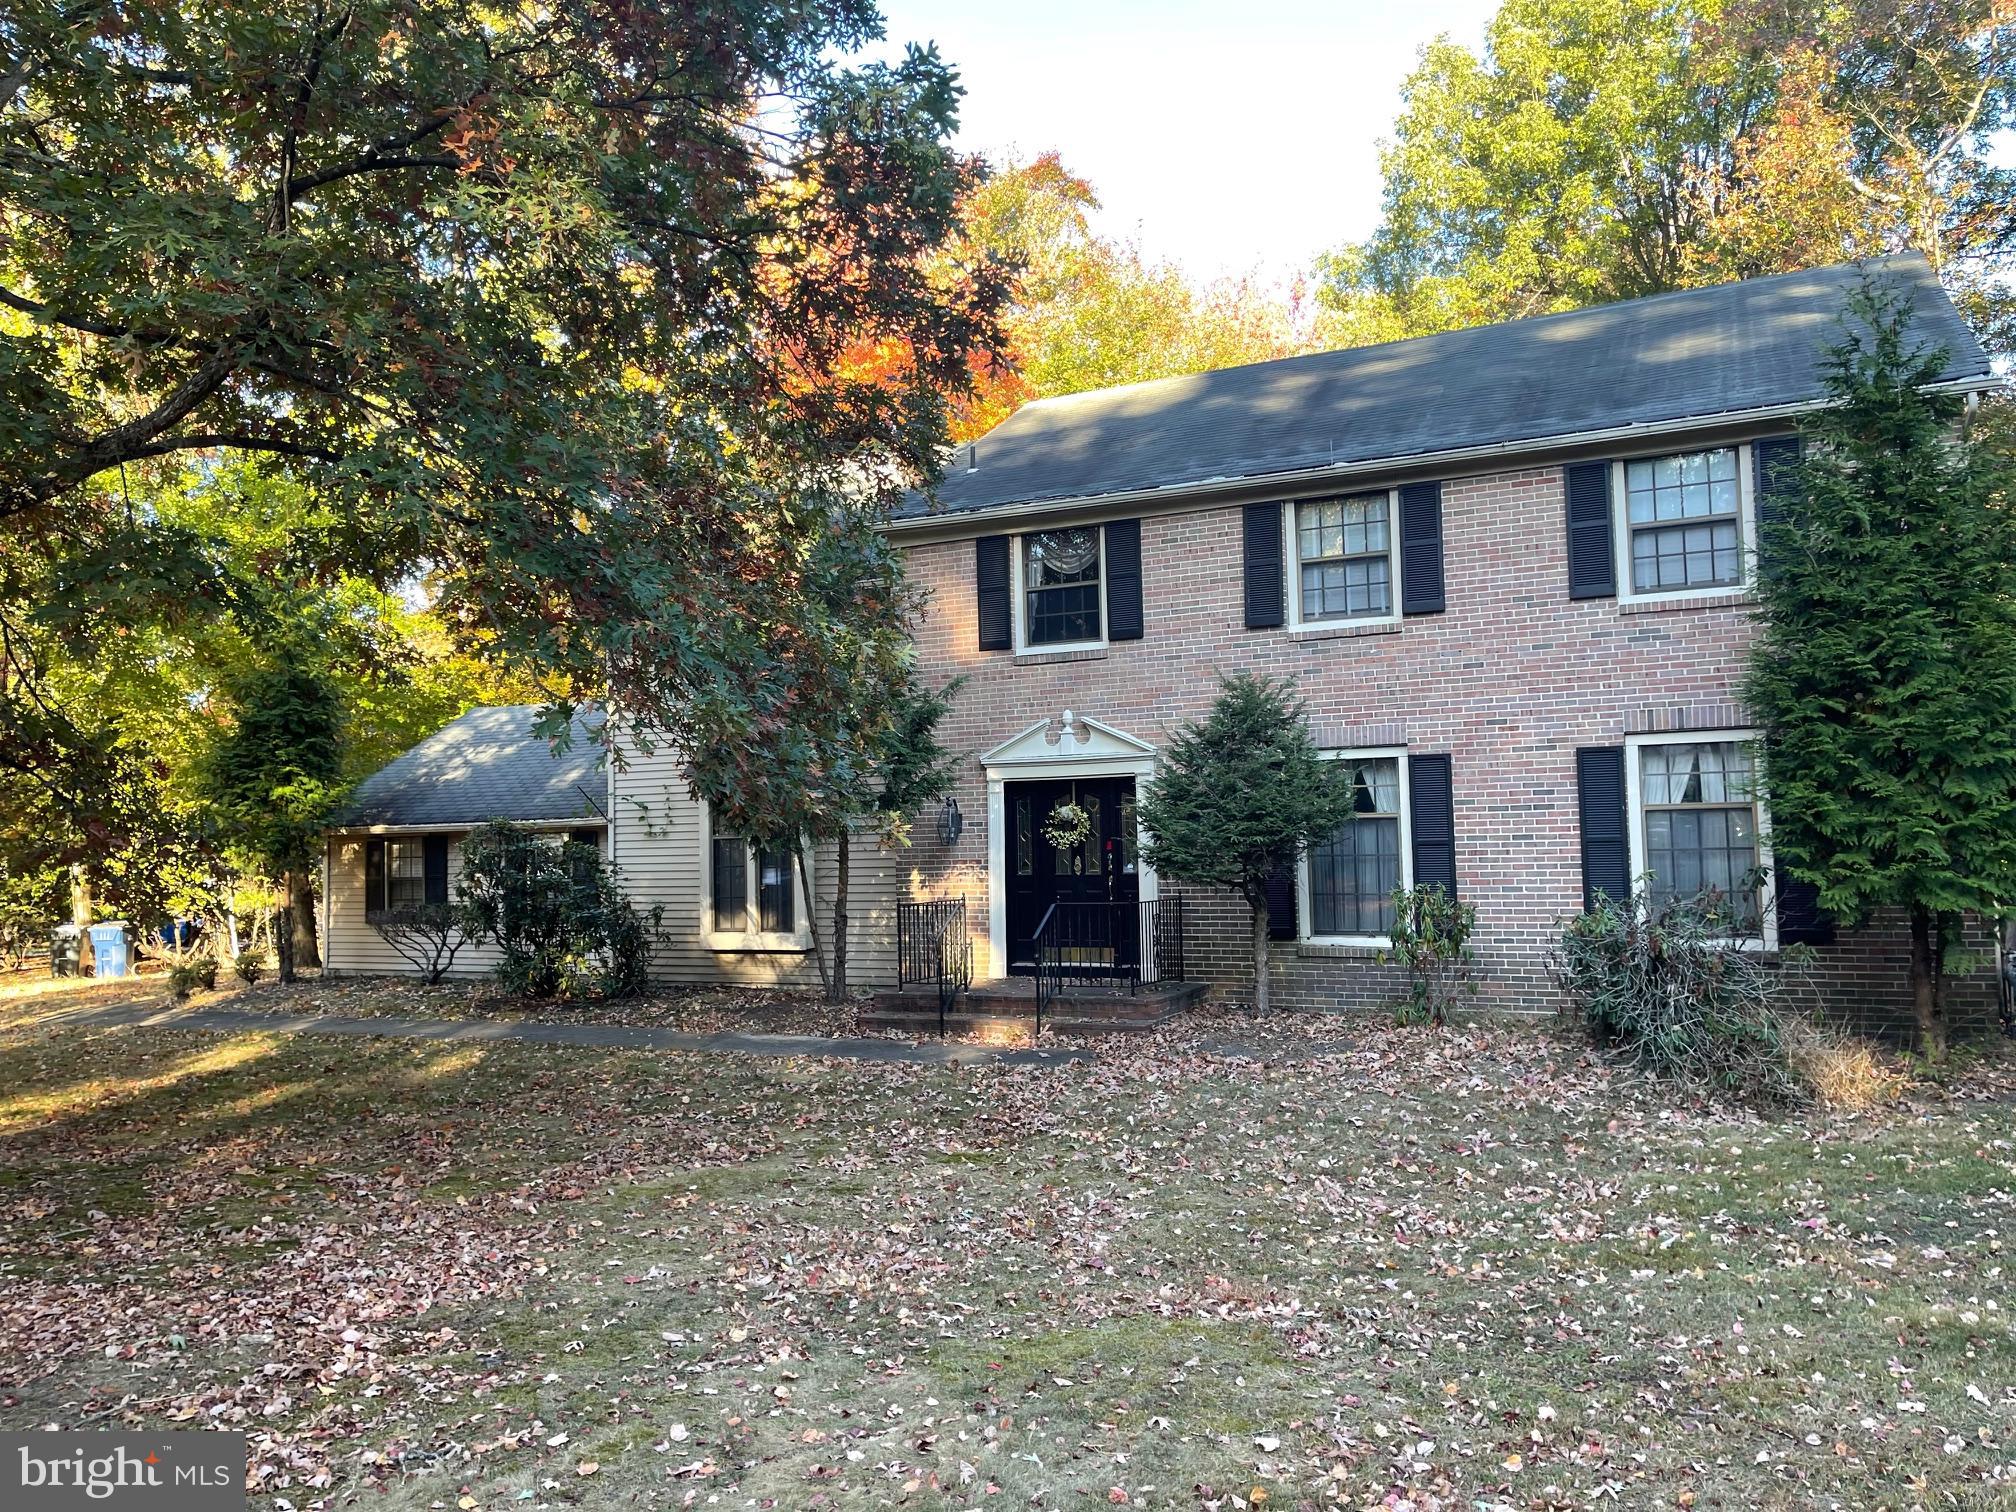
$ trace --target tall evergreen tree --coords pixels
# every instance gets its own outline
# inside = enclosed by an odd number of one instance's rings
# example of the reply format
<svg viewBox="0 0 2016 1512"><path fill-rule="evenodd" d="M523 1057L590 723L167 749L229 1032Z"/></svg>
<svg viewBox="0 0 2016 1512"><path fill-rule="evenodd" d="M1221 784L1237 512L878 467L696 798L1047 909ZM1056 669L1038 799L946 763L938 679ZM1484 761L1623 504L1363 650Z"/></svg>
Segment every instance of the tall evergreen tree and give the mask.
<svg viewBox="0 0 2016 1512"><path fill-rule="evenodd" d="M219 740L209 759L205 786L230 835L285 892L291 948L281 952L282 978L290 978L294 964L320 964L313 933L312 890L307 874L322 828L340 790L342 770L342 708L333 683L296 650L288 649L241 679L230 691L236 722Z"/></svg>
<svg viewBox="0 0 2016 1512"><path fill-rule="evenodd" d="M1943 959L1962 912L1995 912L2016 894L2016 487L2008 456L1967 433L1961 400L1932 391L1945 355L1911 347L1903 298L1878 286L1864 289L1830 361L1827 383L1835 403L1812 420L1796 485L1762 529L1761 621L1746 693L1765 734L1765 781L1771 798L1774 861L1783 872L1818 885L1821 907L1846 920L1883 908L1902 909L1911 923L1911 990L1921 1050L1943 1056L1947 1035Z"/></svg>
<svg viewBox="0 0 2016 1512"><path fill-rule="evenodd" d="M1353 793L1342 764L1323 759L1307 729L1306 708L1289 682L1241 672L1221 680L1221 692L1204 722L1186 725L1170 743L1152 786L1140 796L1137 812L1145 858L1164 878L1237 890L1251 909L1255 1009L1268 1010L1268 889L1270 879L1295 864L1304 848L1328 839L1353 818Z"/></svg>

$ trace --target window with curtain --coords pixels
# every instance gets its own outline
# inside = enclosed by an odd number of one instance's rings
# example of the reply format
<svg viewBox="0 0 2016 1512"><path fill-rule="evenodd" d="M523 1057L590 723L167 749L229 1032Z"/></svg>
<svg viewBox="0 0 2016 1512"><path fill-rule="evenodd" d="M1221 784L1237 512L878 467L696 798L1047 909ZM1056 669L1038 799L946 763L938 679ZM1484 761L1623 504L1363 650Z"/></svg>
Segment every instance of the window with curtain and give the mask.
<svg viewBox="0 0 2016 1512"><path fill-rule="evenodd" d="M1350 765L1355 817L1328 842L1312 848L1308 857L1310 928L1312 936L1379 936L1389 934L1394 922L1391 895L1403 882L1399 761L1396 757L1364 759L1344 758Z"/></svg>
<svg viewBox="0 0 2016 1512"><path fill-rule="evenodd" d="M1100 529L1096 526L1035 533L1023 537L1024 637L1026 645L1037 646L1096 641L1102 638Z"/></svg>
<svg viewBox="0 0 2016 1512"><path fill-rule="evenodd" d="M1295 507L1301 619L1308 620L1374 618L1392 613L1390 500L1384 492L1360 497L1304 502Z"/></svg>
<svg viewBox="0 0 2016 1512"><path fill-rule="evenodd" d="M1742 581L1742 556L1740 548L1740 484L1737 452L1731 447L1627 462L1623 464L1633 592L1648 593L1736 585Z"/></svg>
<svg viewBox="0 0 2016 1512"><path fill-rule="evenodd" d="M1753 933L1760 925L1758 814L1755 777L1750 749L1743 742L1723 742L1647 744L1641 748L1640 803L1650 890L1655 898L1711 896L1728 909L1736 929Z"/></svg>

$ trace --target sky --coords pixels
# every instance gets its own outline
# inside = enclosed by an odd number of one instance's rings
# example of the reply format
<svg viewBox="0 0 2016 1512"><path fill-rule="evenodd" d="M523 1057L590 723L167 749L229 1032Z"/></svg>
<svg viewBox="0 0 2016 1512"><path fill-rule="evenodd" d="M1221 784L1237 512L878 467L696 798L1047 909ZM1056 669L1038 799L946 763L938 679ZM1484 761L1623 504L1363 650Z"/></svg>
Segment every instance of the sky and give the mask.
<svg viewBox="0 0 2016 1512"><path fill-rule="evenodd" d="M1320 251L1370 234L1379 215L1378 140L1391 133L1403 82L1423 46L1441 32L1476 48L1497 0L1052 0L881 0L891 46L932 40L963 77L960 144L995 158L1010 153L1025 159L1056 147L1070 170L1090 180L1104 204L1096 228L1106 235L1138 240L1147 256L1178 261L1194 279L1253 272L1277 280L1305 271Z"/></svg>

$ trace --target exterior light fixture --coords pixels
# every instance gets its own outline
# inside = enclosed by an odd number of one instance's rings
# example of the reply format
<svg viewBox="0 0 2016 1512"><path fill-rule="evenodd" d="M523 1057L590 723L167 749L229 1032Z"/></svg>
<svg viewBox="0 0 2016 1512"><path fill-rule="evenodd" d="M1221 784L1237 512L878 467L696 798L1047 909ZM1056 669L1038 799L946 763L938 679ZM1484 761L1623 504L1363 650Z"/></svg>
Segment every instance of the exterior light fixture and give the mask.
<svg viewBox="0 0 2016 1512"><path fill-rule="evenodd" d="M963 830L963 816L955 797L948 795L939 817L939 833L941 841L947 848L955 845Z"/></svg>

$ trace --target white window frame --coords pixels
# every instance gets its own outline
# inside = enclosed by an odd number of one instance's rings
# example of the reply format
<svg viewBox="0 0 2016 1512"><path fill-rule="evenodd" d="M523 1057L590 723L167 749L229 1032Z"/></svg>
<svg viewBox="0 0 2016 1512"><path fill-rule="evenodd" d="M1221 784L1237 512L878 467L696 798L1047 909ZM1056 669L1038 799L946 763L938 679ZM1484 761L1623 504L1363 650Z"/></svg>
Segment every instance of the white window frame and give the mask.
<svg viewBox="0 0 2016 1512"><path fill-rule="evenodd" d="M1108 598L1108 556L1104 524L1067 525L1020 533L1011 539L1011 577L1013 648L1015 654L1041 655L1105 649L1110 645L1110 618ZM1096 639L1038 644L1028 643L1028 608L1025 587L1025 567L1026 543L1030 537L1069 529L1089 529L1097 533L1098 543L1100 636Z"/></svg>
<svg viewBox="0 0 2016 1512"><path fill-rule="evenodd" d="M1611 462L1610 499L1615 577L1620 604L1738 596L1754 591L1756 579L1756 526L1752 447L1743 441L1726 444L1634 453ZM1633 582L1627 475L1627 463L1724 450L1734 450L1737 461L1739 582L1727 585L1636 592Z"/></svg>
<svg viewBox="0 0 2016 1512"><path fill-rule="evenodd" d="M1389 610L1386 614L1348 618L1304 616L1302 602L1302 564L1299 554L1299 506L1376 495L1380 489L1346 490L1303 497L1284 502L1282 528L1287 579L1285 596L1288 614L1287 629L1329 630L1400 623L1402 617L1399 489L1395 487L1386 489L1388 516Z"/></svg>
<svg viewBox="0 0 2016 1512"><path fill-rule="evenodd" d="M380 906L388 913L402 907L424 907L426 903L426 840L423 835L409 838L387 838L385 842L384 872L383 877L384 893ZM420 890L417 898L411 904L394 904L392 898L394 879L394 851L417 853L419 860L418 882Z"/></svg>
<svg viewBox="0 0 2016 1512"><path fill-rule="evenodd" d="M1627 736L1625 743L1627 823L1633 893L1643 892L1649 866L1643 800L1642 750L1651 745L1744 743L1753 747L1753 777L1760 771L1754 750L1761 737L1755 729L1699 730ZM1733 937L1722 942L1729 946L1767 952L1777 951L1776 875L1771 846L1769 806L1760 782L1754 797L1757 819L1757 864L1762 874L1759 889L1761 936Z"/></svg>
<svg viewBox="0 0 2016 1512"><path fill-rule="evenodd" d="M1399 746L1319 751L1321 759L1331 760L1397 759L1399 790L1400 886L1413 887L1413 863L1411 839L1411 783L1407 747ZM1391 936L1386 934L1339 934L1319 935L1313 933L1313 897L1309 858L1306 849L1297 860L1297 941L1310 945L1381 947L1391 946Z"/></svg>
<svg viewBox="0 0 2016 1512"><path fill-rule="evenodd" d="M790 868L794 929L788 932L768 932L752 927L737 930L717 928L713 913L713 867L715 827L710 808L703 806L700 858L701 886L699 902L699 925L708 950L720 952L777 952L802 953L811 950L811 919L802 876L795 865ZM756 847L744 836L746 894L745 919L752 920L757 917ZM807 856L807 870L813 869L812 859Z"/></svg>

